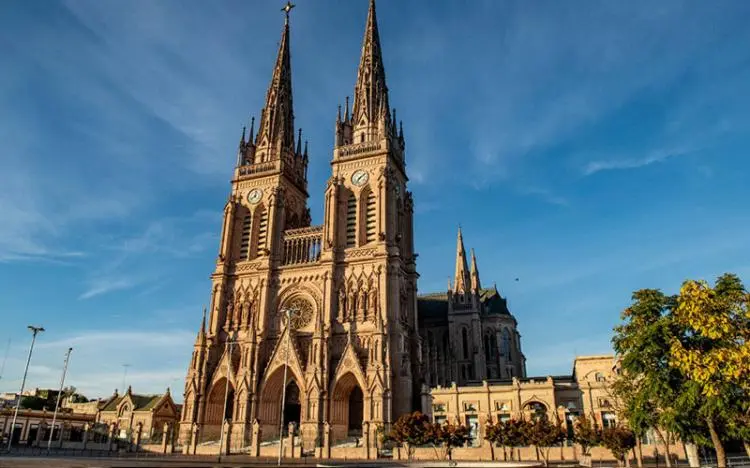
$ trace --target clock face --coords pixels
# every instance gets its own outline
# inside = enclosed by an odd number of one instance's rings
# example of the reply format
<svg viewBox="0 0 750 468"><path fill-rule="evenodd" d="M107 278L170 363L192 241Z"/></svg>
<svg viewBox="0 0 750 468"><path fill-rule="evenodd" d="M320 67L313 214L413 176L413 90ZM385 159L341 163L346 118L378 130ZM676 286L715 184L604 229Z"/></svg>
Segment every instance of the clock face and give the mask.
<svg viewBox="0 0 750 468"><path fill-rule="evenodd" d="M369 176L367 172L363 170L358 170L353 173L351 180L353 184L357 186L361 186L368 182Z"/></svg>
<svg viewBox="0 0 750 468"><path fill-rule="evenodd" d="M256 188L249 192L247 196L247 200L252 204L254 204L258 203L261 199L263 194L261 190Z"/></svg>

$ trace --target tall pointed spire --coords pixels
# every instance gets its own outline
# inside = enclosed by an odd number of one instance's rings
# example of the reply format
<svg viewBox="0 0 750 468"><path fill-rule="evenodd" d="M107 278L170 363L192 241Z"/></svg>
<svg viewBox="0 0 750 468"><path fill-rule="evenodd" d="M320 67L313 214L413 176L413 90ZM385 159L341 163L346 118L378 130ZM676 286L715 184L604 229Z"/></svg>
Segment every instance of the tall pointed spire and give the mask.
<svg viewBox="0 0 750 468"><path fill-rule="evenodd" d="M478 269L477 262L474 250L472 247L471 252L471 274L470 272L471 280L471 286L472 290L479 291L481 288L481 286Z"/></svg>
<svg viewBox="0 0 750 468"><path fill-rule="evenodd" d="M256 139L257 153L261 156L262 162L281 158L281 152L286 150L291 153L295 152L294 118L292 92L291 70L289 12L294 5L288 4L284 9L286 16L277 58L272 77L267 94Z"/></svg>
<svg viewBox="0 0 750 468"><path fill-rule="evenodd" d="M370 0L369 9L366 26L354 97L352 121L354 126L355 144L363 140L374 140L379 134L384 135L390 130L390 111L388 97L388 92L383 62L374 0Z"/></svg>
<svg viewBox="0 0 750 468"><path fill-rule="evenodd" d="M469 273L461 228L459 226L457 240L456 265L454 283L454 291L462 293L467 291L470 285Z"/></svg>
<svg viewBox="0 0 750 468"><path fill-rule="evenodd" d="M201 326L199 332L196 338L196 343L194 343L198 346L205 344L206 338L206 309L204 306Z"/></svg>

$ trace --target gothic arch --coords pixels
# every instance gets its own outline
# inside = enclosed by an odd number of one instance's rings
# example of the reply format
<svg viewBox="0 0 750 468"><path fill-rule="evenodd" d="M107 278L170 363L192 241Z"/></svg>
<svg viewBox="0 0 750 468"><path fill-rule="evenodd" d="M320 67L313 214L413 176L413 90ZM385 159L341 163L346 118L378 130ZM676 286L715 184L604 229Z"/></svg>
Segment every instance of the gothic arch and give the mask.
<svg viewBox="0 0 750 468"><path fill-rule="evenodd" d="M330 404L330 419L333 426L334 434L334 439L341 439L350 435L357 435L357 431L361 431L362 423L368 416L365 410L364 397L366 387L360 378L356 376L353 371L348 370L337 378L333 386Z"/></svg>
<svg viewBox="0 0 750 468"><path fill-rule="evenodd" d="M287 379L284 383L284 367L280 366L265 377L260 392L260 401L257 418L264 424L278 424L281 413L281 400L283 393L285 382L287 386L293 381L299 390L300 395L306 395L306 389L305 382L301 374L290 366L287 370Z"/></svg>
<svg viewBox="0 0 750 468"><path fill-rule="evenodd" d="M220 426L224 418L232 419L234 404L234 385L227 378L223 377L214 381L209 390L205 408L204 423L210 425ZM226 411L224 414L225 399L226 397ZM227 384L229 387L227 392Z"/></svg>

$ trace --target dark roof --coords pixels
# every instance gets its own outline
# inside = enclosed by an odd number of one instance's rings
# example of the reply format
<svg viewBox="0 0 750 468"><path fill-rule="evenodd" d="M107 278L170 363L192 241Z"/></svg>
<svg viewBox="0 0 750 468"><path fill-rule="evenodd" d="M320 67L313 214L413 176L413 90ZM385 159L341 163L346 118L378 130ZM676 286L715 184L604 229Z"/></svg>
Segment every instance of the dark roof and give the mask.
<svg viewBox="0 0 750 468"><path fill-rule="evenodd" d="M448 308L448 293L429 293L418 296L418 314L421 319L435 320L436 319L447 318ZM482 289L479 291L480 301L484 307L485 312L489 315L511 315L507 305L506 299L501 296L495 287Z"/></svg>
<svg viewBox="0 0 750 468"><path fill-rule="evenodd" d="M160 400L162 399L163 395L146 395L130 394L131 398L134 404L133 411L145 411L153 409ZM111 399L101 411L115 411L120 403L126 396L126 395Z"/></svg>

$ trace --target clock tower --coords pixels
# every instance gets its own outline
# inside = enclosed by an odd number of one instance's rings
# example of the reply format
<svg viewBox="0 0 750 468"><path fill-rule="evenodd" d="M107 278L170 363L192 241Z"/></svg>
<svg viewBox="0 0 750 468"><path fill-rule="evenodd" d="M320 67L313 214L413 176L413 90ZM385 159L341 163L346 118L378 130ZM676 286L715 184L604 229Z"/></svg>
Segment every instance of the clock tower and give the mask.
<svg viewBox="0 0 750 468"><path fill-rule="evenodd" d="M210 307L199 332L187 376L180 434L187 451L194 454L200 444L223 440L227 451L240 450L259 455L261 442L279 439L279 426L299 430L305 447L321 447L325 439L337 444L350 437L367 438L374 448L377 428L388 425L401 414L421 408L421 352L416 313L416 256L413 243L413 199L407 188L404 134L389 103L374 0L370 0L359 68L351 108L348 100L336 117L331 176L324 191L324 224L312 227L308 207L307 169L310 159L300 131L295 132L292 93L289 12L292 6L288 4L278 55L256 134L254 120L248 134L243 131L224 215L219 253L212 279ZM286 320L286 311L292 311L292 320Z"/></svg>

